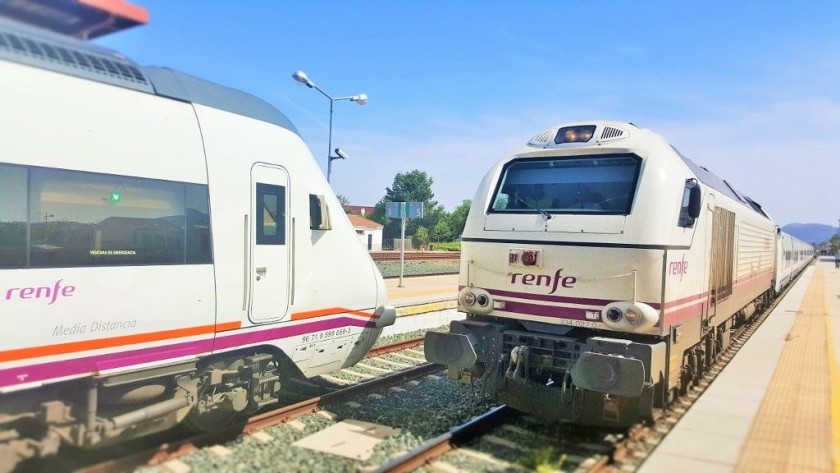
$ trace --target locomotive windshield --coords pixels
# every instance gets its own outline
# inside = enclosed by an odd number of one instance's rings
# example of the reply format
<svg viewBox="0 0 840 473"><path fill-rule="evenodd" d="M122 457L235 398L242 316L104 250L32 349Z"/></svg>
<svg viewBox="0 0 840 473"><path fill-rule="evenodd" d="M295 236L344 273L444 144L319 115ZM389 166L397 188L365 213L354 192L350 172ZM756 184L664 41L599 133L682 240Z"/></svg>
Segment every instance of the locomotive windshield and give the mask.
<svg viewBox="0 0 840 473"><path fill-rule="evenodd" d="M541 213L570 214L629 214L638 177L641 161L636 155L605 155L540 159L524 159L512 161L505 168L492 200L491 212L499 213Z"/></svg>

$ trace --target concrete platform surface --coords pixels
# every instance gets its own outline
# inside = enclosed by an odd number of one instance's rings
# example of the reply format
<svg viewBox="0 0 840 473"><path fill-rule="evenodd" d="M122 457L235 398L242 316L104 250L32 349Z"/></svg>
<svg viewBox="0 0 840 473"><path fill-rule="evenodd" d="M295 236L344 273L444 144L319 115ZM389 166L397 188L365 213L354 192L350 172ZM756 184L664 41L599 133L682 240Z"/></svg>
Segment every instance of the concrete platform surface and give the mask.
<svg viewBox="0 0 840 473"><path fill-rule="evenodd" d="M456 301L458 289L458 274L449 274L445 275L403 277L402 287L399 286L400 278L389 278L385 279L389 303L397 308L416 305L450 301Z"/></svg>

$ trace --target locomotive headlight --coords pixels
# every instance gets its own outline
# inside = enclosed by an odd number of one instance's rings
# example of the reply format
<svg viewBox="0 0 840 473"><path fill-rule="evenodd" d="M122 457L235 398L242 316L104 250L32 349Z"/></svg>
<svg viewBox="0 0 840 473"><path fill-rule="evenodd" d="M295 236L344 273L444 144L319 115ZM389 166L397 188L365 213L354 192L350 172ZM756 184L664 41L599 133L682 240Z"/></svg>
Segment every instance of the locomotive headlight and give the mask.
<svg viewBox="0 0 840 473"><path fill-rule="evenodd" d="M641 313L635 310L632 307L625 312L624 316L627 321L632 324L636 324L642 317Z"/></svg>
<svg viewBox="0 0 840 473"><path fill-rule="evenodd" d="M602 311L602 322L609 328L616 331L637 332L645 331L651 328L657 324L659 320L659 312L649 305L641 302L623 301L617 301L606 306Z"/></svg>
<svg viewBox="0 0 840 473"><path fill-rule="evenodd" d="M606 311L606 318L613 322L617 322L621 319L622 315L622 311L619 308L615 307L611 307L610 309Z"/></svg>
<svg viewBox="0 0 840 473"><path fill-rule="evenodd" d="M459 305L459 309L463 312L478 314L488 314L494 310L495 306L499 305L488 292L482 289L473 287L464 287L459 293L458 297Z"/></svg>

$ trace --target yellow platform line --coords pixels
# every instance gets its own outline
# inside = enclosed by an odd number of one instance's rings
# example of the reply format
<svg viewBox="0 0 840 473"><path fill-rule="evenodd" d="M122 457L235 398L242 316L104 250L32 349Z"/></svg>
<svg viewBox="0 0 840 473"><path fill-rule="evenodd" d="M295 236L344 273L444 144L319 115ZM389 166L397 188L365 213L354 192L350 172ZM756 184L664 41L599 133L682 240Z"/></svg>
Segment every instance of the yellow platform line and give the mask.
<svg viewBox="0 0 840 473"><path fill-rule="evenodd" d="M741 451L735 472L835 472L832 459L834 447L832 413L833 406L829 358L834 356L828 350L830 335L825 329L828 316L825 294L825 280L822 268L817 267L806 290L792 327L786 338L780 359ZM773 314L784 318L787 313Z"/></svg>
<svg viewBox="0 0 840 473"><path fill-rule="evenodd" d="M828 335L827 339L829 373L830 379L831 405L833 448L833 461L835 473L840 473L840 370L837 363L835 347L834 348L832 325L831 321L833 314L829 311L826 315L826 332ZM830 296L826 290L826 297ZM827 309L830 307L826 304Z"/></svg>

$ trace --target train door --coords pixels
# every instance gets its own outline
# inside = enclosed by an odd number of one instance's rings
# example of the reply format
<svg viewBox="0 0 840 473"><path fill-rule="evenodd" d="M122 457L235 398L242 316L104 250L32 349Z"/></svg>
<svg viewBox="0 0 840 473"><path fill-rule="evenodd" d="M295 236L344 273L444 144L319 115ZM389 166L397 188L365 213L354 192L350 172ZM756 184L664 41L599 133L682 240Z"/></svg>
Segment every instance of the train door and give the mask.
<svg viewBox="0 0 840 473"><path fill-rule="evenodd" d="M290 272L289 255L289 177L285 169L275 166L257 164L252 168L251 179L251 196L250 283L250 302L249 318L252 322L261 323L280 320L287 314L289 303Z"/></svg>

